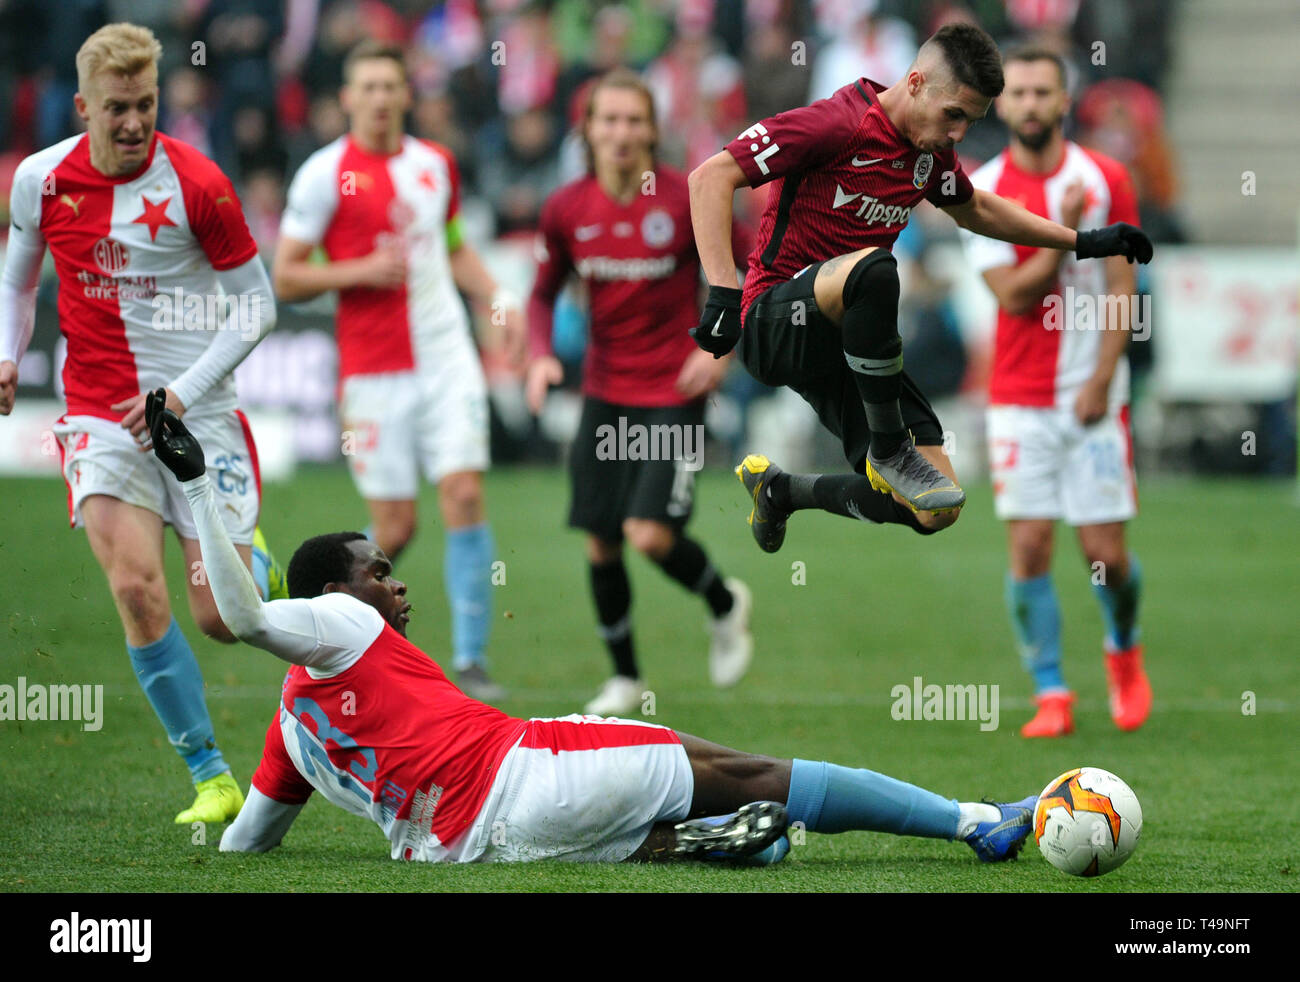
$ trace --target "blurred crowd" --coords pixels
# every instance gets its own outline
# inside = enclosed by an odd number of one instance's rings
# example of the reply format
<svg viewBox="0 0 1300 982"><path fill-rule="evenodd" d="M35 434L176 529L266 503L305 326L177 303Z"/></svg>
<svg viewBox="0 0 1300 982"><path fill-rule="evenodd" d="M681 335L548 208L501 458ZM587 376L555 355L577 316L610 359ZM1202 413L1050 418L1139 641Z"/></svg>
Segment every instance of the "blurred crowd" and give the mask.
<svg viewBox="0 0 1300 982"><path fill-rule="evenodd" d="M337 99L343 58L354 44L369 37L400 43L407 50L415 98L409 129L452 148L462 169L464 195L486 203L496 237L530 231L546 193L584 168L574 129L589 80L618 64L643 70L658 100L662 160L689 170L752 121L825 96L860 75L890 84L906 70L920 41L946 22L975 19L1001 41L1034 40L1050 44L1067 56L1077 108L1073 137L1130 165L1140 191L1144 225L1163 241L1180 238L1173 212L1178 186L1163 129L1160 91L1169 4L1100 0L712 0L552 0L60 0L0 0L0 187L23 155L77 132L75 53L84 38L103 23L127 19L151 27L162 43L160 129L210 154L237 182L259 244L272 248L287 179L310 152L340 135L347 125ZM1005 145L1004 133L993 119L975 129L961 150L972 168Z"/></svg>

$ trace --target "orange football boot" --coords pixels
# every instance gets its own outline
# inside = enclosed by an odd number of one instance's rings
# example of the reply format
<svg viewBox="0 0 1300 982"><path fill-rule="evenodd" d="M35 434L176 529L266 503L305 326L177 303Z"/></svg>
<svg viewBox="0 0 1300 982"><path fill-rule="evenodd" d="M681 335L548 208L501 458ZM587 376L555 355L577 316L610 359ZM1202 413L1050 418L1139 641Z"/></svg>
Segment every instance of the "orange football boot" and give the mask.
<svg viewBox="0 0 1300 982"><path fill-rule="evenodd" d="M1034 697L1038 710L1035 717L1022 726L1020 733L1022 737L1031 738L1064 736L1073 732L1072 705L1076 696L1071 692L1056 692Z"/></svg>
<svg viewBox="0 0 1300 982"><path fill-rule="evenodd" d="M1107 649L1105 657L1108 681L1110 713L1117 726L1123 731L1132 731L1140 728L1149 716L1152 700L1152 695L1148 678L1143 667L1143 647L1139 642L1126 649L1118 651Z"/></svg>

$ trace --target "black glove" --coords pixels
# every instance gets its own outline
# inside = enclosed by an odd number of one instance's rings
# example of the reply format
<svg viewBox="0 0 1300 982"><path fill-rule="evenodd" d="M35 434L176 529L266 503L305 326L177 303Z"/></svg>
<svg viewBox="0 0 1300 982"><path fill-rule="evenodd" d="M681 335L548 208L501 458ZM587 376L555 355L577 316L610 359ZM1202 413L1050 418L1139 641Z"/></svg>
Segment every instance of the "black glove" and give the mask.
<svg viewBox="0 0 1300 982"><path fill-rule="evenodd" d="M166 407L166 390L161 388L149 393L146 398L145 417L151 436L153 451L160 461L182 482L192 480L206 473L204 457L200 444L177 415Z"/></svg>
<svg viewBox="0 0 1300 982"><path fill-rule="evenodd" d="M729 353L738 342L742 332L740 313L742 290L711 285L699 325L688 332L699 347L711 353L716 360Z"/></svg>
<svg viewBox="0 0 1300 982"><path fill-rule="evenodd" d="M1120 222L1095 230L1078 232L1075 252L1078 259L1098 258L1122 255L1131 263L1135 261L1144 264L1149 263L1153 255L1153 244L1140 228Z"/></svg>

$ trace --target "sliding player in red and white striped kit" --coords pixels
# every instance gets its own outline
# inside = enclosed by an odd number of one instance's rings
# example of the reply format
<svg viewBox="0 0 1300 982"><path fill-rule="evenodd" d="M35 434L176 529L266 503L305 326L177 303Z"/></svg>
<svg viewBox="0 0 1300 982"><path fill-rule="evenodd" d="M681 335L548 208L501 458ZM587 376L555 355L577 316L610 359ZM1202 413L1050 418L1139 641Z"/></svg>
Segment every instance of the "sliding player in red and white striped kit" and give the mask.
<svg viewBox="0 0 1300 982"><path fill-rule="evenodd" d="M262 603L221 522L199 443L165 407L161 390L147 408L155 453L178 479L193 510L210 583L223 618L241 638L292 663L245 807L222 837L222 851L260 852L277 847L312 792L382 827L394 859L430 861L518 861L553 858L579 862L679 856L776 861L787 851L786 822L819 832L867 830L967 841L984 862L1013 858L1028 836L1036 795L1012 804L961 803L869 770L746 754L650 723L592 716L516 719L461 693L430 658L404 637L412 607L385 554L358 533L337 533L308 539L288 567L291 599Z"/></svg>

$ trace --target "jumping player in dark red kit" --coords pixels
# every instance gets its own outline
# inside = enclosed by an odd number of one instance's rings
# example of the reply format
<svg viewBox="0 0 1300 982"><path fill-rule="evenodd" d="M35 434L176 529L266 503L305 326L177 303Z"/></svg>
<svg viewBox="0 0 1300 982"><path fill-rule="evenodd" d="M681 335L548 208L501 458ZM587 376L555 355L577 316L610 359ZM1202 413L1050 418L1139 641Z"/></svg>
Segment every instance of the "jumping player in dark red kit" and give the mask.
<svg viewBox="0 0 1300 982"><path fill-rule="evenodd" d="M591 327L583 378L584 411L570 456L572 499L569 525L586 530L591 582L601 632L616 671L585 711L601 715L627 714L641 707L642 690L630 626L631 592L621 550L625 539L684 587L702 596L711 611L710 677L717 687L738 683L751 662L750 593L742 582L720 576L699 544L683 534L693 506L693 474L701 465L705 397L720 384L727 365L694 347L688 333L698 314L699 262L692 236L686 177L654 160L657 133L651 93L635 73L621 69L601 78L591 90L583 131L588 148L589 174L555 191L542 208L538 246L539 268L528 311L533 359L527 375L528 400L538 412L550 385L560 383L563 369L551 350L552 306L567 277L576 273L589 294Z"/></svg>
<svg viewBox="0 0 1300 982"><path fill-rule="evenodd" d="M691 214L701 261L711 286L706 309L692 334L701 348L720 357L739 344L740 356L755 378L770 385L789 385L814 407L825 426L840 438L853 475L787 475L760 454L750 454L736 470L755 502L749 521L759 546L772 553L781 547L789 513L809 507L864 520L905 524L926 535L953 524L965 499L942 445L942 426L924 396L903 370L897 323L899 288L896 262L888 250L923 198L946 210L963 229L1016 244L1070 250L1080 258L1120 255L1145 263L1152 258L1152 245L1141 230L1125 223L1079 232L1036 215L992 193L973 189L953 150L1004 87L1001 60L993 39L974 25L949 25L925 42L905 78L887 88L862 77L838 90L833 96L756 123L690 174ZM732 283L731 200L736 188L776 182L764 213L742 294Z"/></svg>

